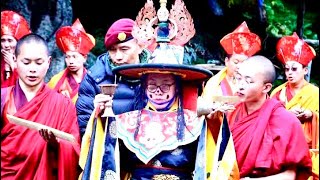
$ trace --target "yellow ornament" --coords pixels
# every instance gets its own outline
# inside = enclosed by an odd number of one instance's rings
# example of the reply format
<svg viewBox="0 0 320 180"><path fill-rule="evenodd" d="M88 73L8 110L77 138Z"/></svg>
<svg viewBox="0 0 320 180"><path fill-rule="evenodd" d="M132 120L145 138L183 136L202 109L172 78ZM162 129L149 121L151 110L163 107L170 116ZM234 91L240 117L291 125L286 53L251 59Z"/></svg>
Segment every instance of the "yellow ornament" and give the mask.
<svg viewBox="0 0 320 180"><path fill-rule="evenodd" d="M124 32L120 32L122 33L119 33L117 37L119 41L124 41L126 38L126 34Z"/></svg>

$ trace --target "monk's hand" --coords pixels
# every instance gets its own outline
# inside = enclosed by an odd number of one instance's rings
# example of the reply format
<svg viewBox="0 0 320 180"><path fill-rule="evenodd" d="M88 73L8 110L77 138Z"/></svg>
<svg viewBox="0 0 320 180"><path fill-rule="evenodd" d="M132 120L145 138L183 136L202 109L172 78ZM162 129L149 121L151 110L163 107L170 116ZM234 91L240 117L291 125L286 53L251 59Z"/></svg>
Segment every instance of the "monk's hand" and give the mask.
<svg viewBox="0 0 320 180"><path fill-rule="evenodd" d="M14 54L8 51L9 50L1 49L1 53L5 62L8 66L10 68L10 71L13 71L15 68L16 67L15 58ZM9 69L5 69L8 70L9 70Z"/></svg>
<svg viewBox="0 0 320 180"><path fill-rule="evenodd" d="M67 90L60 91L61 94L69 98L70 98L70 94L69 94L68 90Z"/></svg>
<svg viewBox="0 0 320 180"><path fill-rule="evenodd" d="M214 102L213 111L214 112L219 111L224 113L228 111L231 111L235 109L234 105L229 104L225 103L216 102L215 104Z"/></svg>
<svg viewBox="0 0 320 180"><path fill-rule="evenodd" d="M215 104L214 102L212 106L212 110L207 116L206 114L206 119L213 119L215 113L218 112L218 111L223 113L234 110L235 109L234 105L229 104L225 103L215 102Z"/></svg>
<svg viewBox="0 0 320 180"><path fill-rule="evenodd" d="M312 114L311 110L305 109L306 110L302 110L297 116L298 118L301 122L302 123L306 122L311 120L313 116L313 112Z"/></svg>
<svg viewBox="0 0 320 180"><path fill-rule="evenodd" d="M97 94L95 97L94 102L94 106L95 108L99 108L99 110L102 110L106 108L107 107L113 106L112 105L112 97L109 95L101 94Z"/></svg>
<svg viewBox="0 0 320 180"><path fill-rule="evenodd" d="M51 145L55 147L58 145L58 141L55 135L50 130L46 129L40 129L39 132L43 139Z"/></svg>
<svg viewBox="0 0 320 180"><path fill-rule="evenodd" d="M296 106L292 108L291 107L290 111L297 116L303 112L303 109L301 107L297 106Z"/></svg>

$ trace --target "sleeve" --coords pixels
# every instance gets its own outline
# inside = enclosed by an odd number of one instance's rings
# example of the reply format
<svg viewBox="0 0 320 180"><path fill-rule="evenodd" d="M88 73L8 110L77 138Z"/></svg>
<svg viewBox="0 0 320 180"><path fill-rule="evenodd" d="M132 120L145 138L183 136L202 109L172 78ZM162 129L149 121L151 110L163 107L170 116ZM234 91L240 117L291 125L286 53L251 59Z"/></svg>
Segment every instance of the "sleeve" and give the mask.
<svg viewBox="0 0 320 180"><path fill-rule="evenodd" d="M81 140L85 132L87 124L89 120L90 116L94 109L94 106L93 101L96 94L100 93L100 90L97 84L92 77L87 74L86 74L83 80L80 84L79 90L78 93L78 98L76 102L76 108L78 121L80 132L80 133Z"/></svg>

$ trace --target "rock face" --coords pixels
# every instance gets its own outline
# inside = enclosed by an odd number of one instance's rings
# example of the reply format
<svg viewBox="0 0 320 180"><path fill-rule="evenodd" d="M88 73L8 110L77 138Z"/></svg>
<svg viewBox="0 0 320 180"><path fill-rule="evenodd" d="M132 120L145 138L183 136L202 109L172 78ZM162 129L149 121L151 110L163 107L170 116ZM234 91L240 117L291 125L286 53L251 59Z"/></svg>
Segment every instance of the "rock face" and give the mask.
<svg viewBox="0 0 320 180"><path fill-rule="evenodd" d="M29 23L31 30L35 33L40 35L47 40L51 54L52 58L51 64L48 72L45 79L46 82L55 74L59 72L65 68L64 58L63 54L57 46L55 40L55 33L60 27L65 26L71 25L73 22L73 12L71 0L14 0L1 0L1 10L12 10L17 12L24 16ZM88 62L93 61L90 59L95 59L94 55L90 54Z"/></svg>

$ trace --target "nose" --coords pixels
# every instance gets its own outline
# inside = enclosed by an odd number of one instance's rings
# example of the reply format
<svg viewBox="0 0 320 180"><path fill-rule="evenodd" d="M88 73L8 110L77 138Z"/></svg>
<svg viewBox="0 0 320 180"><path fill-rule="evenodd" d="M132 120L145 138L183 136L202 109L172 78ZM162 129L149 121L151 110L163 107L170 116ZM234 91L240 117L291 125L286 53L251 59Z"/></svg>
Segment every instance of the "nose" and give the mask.
<svg viewBox="0 0 320 180"><path fill-rule="evenodd" d="M240 80L239 79L236 83L238 90L244 90L246 85L244 82L245 81Z"/></svg>
<svg viewBox="0 0 320 180"><path fill-rule="evenodd" d="M10 46L10 43L7 41L3 41L2 43L5 48L6 46L6 48Z"/></svg>
<svg viewBox="0 0 320 180"><path fill-rule="evenodd" d="M162 94L162 90L161 92L160 87L157 87L157 89L155 93L158 94Z"/></svg>
<svg viewBox="0 0 320 180"><path fill-rule="evenodd" d="M118 63L119 62L123 59L123 53L119 50L117 50L115 54L115 59Z"/></svg>
<svg viewBox="0 0 320 180"><path fill-rule="evenodd" d="M34 72L35 74L37 70L37 66L36 63L31 63L29 67L27 68L29 68L29 72L33 74Z"/></svg>

